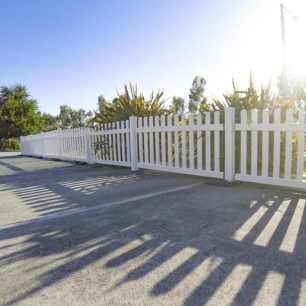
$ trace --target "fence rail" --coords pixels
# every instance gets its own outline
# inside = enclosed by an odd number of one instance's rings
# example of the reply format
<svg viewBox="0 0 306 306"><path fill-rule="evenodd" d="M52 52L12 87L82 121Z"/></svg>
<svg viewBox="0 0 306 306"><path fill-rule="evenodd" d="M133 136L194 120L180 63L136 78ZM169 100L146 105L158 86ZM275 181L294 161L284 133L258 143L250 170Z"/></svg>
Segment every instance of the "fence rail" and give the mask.
<svg viewBox="0 0 306 306"><path fill-rule="evenodd" d="M306 188L306 183L304 179L305 161L305 137L306 127L304 110L298 110L298 118L293 119L293 112L290 108L283 117L279 108L272 115L267 109L260 113L256 110L252 110L248 121L248 113L244 109L240 115L240 123L235 123L235 108L226 108L222 117L219 112L212 113L181 115L141 118L131 117L127 121L115 122L98 126L54 131L21 137L21 149L23 155L50 157L66 160L85 161L89 163L98 163L132 167L132 171L143 168L178 173L218 178L230 181L237 180L242 181L300 188Z"/></svg>

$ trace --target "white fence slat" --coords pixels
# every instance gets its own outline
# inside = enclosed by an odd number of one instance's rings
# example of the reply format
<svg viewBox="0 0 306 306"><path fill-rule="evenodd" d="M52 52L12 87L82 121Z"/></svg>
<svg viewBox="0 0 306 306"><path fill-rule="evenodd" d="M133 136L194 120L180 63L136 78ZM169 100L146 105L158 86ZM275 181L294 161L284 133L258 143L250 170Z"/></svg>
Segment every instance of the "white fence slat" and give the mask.
<svg viewBox="0 0 306 306"><path fill-rule="evenodd" d="M130 157L130 133L127 132L126 135L126 145L127 157L127 161L129 164L131 160ZM126 120L126 127L128 130L130 126L129 124L129 120Z"/></svg>
<svg viewBox="0 0 306 306"><path fill-rule="evenodd" d="M108 137L109 149L109 155L110 161L113 161L113 152L112 145L113 147L112 142L112 134L108 134L107 137ZM108 130L112 129L111 128L111 123L108 123Z"/></svg>
<svg viewBox="0 0 306 306"><path fill-rule="evenodd" d="M66 149L65 156L69 156L70 152L70 141L71 141L70 137L68 138L69 137L63 139L67 140L66 141ZM65 131L65 136L68 136L69 134L67 128Z"/></svg>
<svg viewBox="0 0 306 306"><path fill-rule="evenodd" d="M275 131L274 134L274 147L273 166L273 177L275 178L279 178L280 162L280 131ZM278 125L280 125L280 109L276 109L274 112L274 123Z"/></svg>
<svg viewBox="0 0 306 306"><path fill-rule="evenodd" d="M190 169L194 169L194 131L189 131L189 167ZM194 116L191 112L191 114L189 114L189 126L195 125L194 124Z"/></svg>
<svg viewBox="0 0 306 306"><path fill-rule="evenodd" d="M71 137L69 137L70 141L69 156L72 157L73 157L73 130L72 128L69 132L69 136Z"/></svg>
<svg viewBox="0 0 306 306"><path fill-rule="evenodd" d="M80 136L80 140L79 138L80 144L80 152L81 158L85 158L84 150L83 145L84 135L84 127L81 127L80 129L81 133L83 136Z"/></svg>
<svg viewBox="0 0 306 306"><path fill-rule="evenodd" d="M165 132L161 132L161 141L162 153L161 151L162 155L162 165L165 166L166 166L166 155L165 138ZM163 114L161 117L161 126L165 126L165 117Z"/></svg>
<svg viewBox="0 0 306 306"><path fill-rule="evenodd" d="M143 133L141 132L139 132L138 137L138 142L139 158L139 162L142 163L143 163ZM140 116L138 119L138 127L141 128L142 128L142 119Z"/></svg>
<svg viewBox="0 0 306 306"><path fill-rule="evenodd" d="M70 133L67 129L66 131L66 135L67 135L66 141L67 145L66 152L66 156L70 157L71 145L71 140Z"/></svg>
<svg viewBox="0 0 306 306"><path fill-rule="evenodd" d="M98 136L96 133L95 138L95 149L94 147L95 153L95 159L99 159L99 155L98 142ZM98 134L98 126L95 126L95 130Z"/></svg>
<svg viewBox="0 0 306 306"><path fill-rule="evenodd" d="M205 131L205 170L207 171L211 171L211 132L209 131ZM205 125L210 125L211 123L211 116L210 112L206 112L205 115Z"/></svg>
<svg viewBox="0 0 306 306"><path fill-rule="evenodd" d="M174 133L175 143L175 167L178 168L179 168L179 135L177 131ZM179 121L177 113L175 116L174 114L174 126L179 126Z"/></svg>
<svg viewBox="0 0 306 306"><path fill-rule="evenodd" d="M98 131L97 138L97 142L96 146L97 154L97 159L101 159L100 152L100 138L99 134L100 130L100 127L101 126L97 125L97 133Z"/></svg>
<svg viewBox="0 0 306 306"><path fill-rule="evenodd" d="M225 136L225 147L227 148L225 156L225 170L224 177L226 181L232 182L235 178L235 109L231 107L227 107L226 109L225 107L225 122L224 126Z"/></svg>
<svg viewBox="0 0 306 306"><path fill-rule="evenodd" d="M77 158L81 158L80 145L80 136L77 136L76 139L76 143L77 151L76 156ZM80 128L77 128L76 131L77 134L80 134Z"/></svg>
<svg viewBox="0 0 306 306"><path fill-rule="evenodd" d="M120 122L116 122L116 129L118 133L117 134L117 149L118 161L122 161L121 156L121 146L120 131Z"/></svg>
<svg viewBox="0 0 306 306"><path fill-rule="evenodd" d="M300 181L304 180L303 179L303 176L305 160L304 154L305 148L305 131L303 132L299 132L298 135L298 148L297 167L297 175L296 179ZM303 109L299 109L298 113L298 117L299 125L305 124L305 110Z"/></svg>
<svg viewBox="0 0 306 306"><path fill-rule="evenodd" d="M66 156L67 154L67 140L69 139L66 138L61 139L63 140L63 156ZM63 135L66 135L66 130L63 130Z"/></svg>
<svg viewBox="0 0 306 306"><path fill-rule="evenodd" d="M75 157L77 158L81 157L79 155L79 147L78 140L78 136L76 136L75 139L75 149L76 147L75 153ZM79 129L77 127L75 130L75 134L78 134L79 133Z"/></svg>
<svg viewBox="0 0 306 306"><path fill-rule="evenodd" d="M114 161L118 161L117 156L117 147L116 138L116 134L111 135L113 136L113 151ZM114 130L116 129L115 122L113 122L112 125L112 129Z"/></svg>
<svg viewBox="0 0 306 306"><path fill-rule="evenodd" d="M214 171L220 171L220 131L214 131ZM220 124L220 114L219 112L215 112L214 115L214 125L219 124Z"/></svg>
<svg viewBox="0 0 306 306"><path fill-rule="evenodd" d="M68 156L69 158L70 154L70 150L71 138L69 137L70 138L66 138L66 156ZM69 134L67 129L65 132L67 133L64 133L68 136L70 136L70 132Z"/></svg>
<svg viewBox="0 0 306 306"><path fill-rule="evenodd" d="M198 170L202 170L203 166L202 165L202 139L203 141L202 135L202 131L197 131L197 168ZM197 125L202 125L202 115L201 113L197 113Z"/></svg>
<svg viewBox="0 0 306 306"><path fill-rule="evenodd" d="M107 141L105 133L107 130L107 125L104 123L102 126L103 132L104 134L102 138L102 150L103 160L107 161L108 160L107 155L107 147L108 139Z"/></svg>
<svg viewBox="0 0 306 306"><path fill-rule="evenodd" d="M149 135L149 144L150 144L149 148L150 164L154 164L154 145L153 132L150 132ZM149 118L149 127L153 127L153 118L151 115Z"/></svg>
<svg viewBox="0 0 306 306"><path fill-rule="evenodd" d="M148 158L148 134L146 131L144 134L144 139L145 155L145 163L147 164L149 163ZM142 118L144 119L144 127L148 127L148 122L147 117Z"/></svg>
<svg viewBox="0 0 306 306"><path fill-rule="evenodd" d="M247 167L247 132L245 131L241 131L241 162L241 174L246 174L247 172L246 165ZM242 124L247 122L247 114L246 110L242 110L241 113L241 122Z"/></svg>
<svg viewBox="0 0 306 306"><path fill-rule="evenodd" d="M125 135L122 131L121 136L121 143L122 157L122 161L124 162L126 161L125 152ZM121 121L121 129L122 129L126 128L124 126L124 121Z"/></svg>
<svg viewBox="0 0 306 306"><path fill-rule="evenodd" d="M168 166L170 167L174 166L172 164L173 155L172 150L172 132L168 132L167 134L168 146ZM168 115L167 120L167 127L173 126L172 125L172 116L170 115Z"/></svg>
<svg viewBox="0 0 306 306"><path fill-rule="evenodd" d="M186 161L186 132L184 131L181 132L182 136L182 168L187 168ZM185 126L186 124L186 116L187 115L183 114L181 116L181 122L182 126Z"/></svg>
<svg viewBox="0 0 306 306"><path fill-rule="evenodd" d="M129 126L130 136L131 158L131 164L130 162L131 170L133 171L137 171L138 169L138 158L137 139L137 130L136 132L137 126L137 117L135 116L131 116L129 119L130 123Z"/></svg>
<svg viewBox="0 0 306 306"><path fill-rule="evenodd" d="M286 145L285 164L285 179L291 179L292 169L292 132L286 132ZM292 109L287 109L286 112L286 123L292 124L293 122L293 114Z"/></svg>
<svg viewBox="0 0 306 306"><path fill-rule="evenodd" d="M98 131L97 140L97 145L98 147L97 146L98 158L100 160L102 160L101 144L101 125L98 125L97 127Z"/></svg>
<svg viewBox="0 0 306 306"><path fill-rule="evenodd" d="M64 156L66 156L66 149L67 151L66 146L66 138L63 137L65 134L65 130L62 130L62 158Z"/></svg>
<svg viewBox="0 0 306 306"><path fill-rule="evenodd" d="M102 158L105 162L107 160L106 147L106 137L105 133L107 129L106 126L106 124L103 124L102 127L103 135L101 137L102 144L101 147L102 154Z"/></svg>
<svg viewBox="0 0 306 306"><path fill-rule="evenodd" d="M258 131L252 131L251 134L251 175L252 175L256 176L258 172L257 171L258 152ZM251 115L252 123L257 124L258 122L258 111L257 109L253 109L251 112Z"/></svg>
<svg viewBox="0 0 306 306"><path fill-rule="evenodd" d="M160 163L160 157L159 140L159 132L155 132L155 152L156 164L159 165ZM155 127L159 127L159 117L157 116L155 116Z"/></svg>
<svg viewBox="0 0 306 306"><path fill-rule="evenodd" d="M262 176L264 177L268 177L268 173L269 157L269 132L267 131L263 131L262 142ZM263 118L263 124L269 124L269 110L265 109L263 112L262 116Z"/></svg>

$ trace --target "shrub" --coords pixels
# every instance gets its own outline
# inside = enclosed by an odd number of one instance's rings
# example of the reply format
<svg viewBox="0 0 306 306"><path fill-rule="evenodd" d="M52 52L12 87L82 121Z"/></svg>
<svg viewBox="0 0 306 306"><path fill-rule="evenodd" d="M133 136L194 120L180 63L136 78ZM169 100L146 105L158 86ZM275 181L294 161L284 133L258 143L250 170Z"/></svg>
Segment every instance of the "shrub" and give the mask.
<svg viewBox="0 0 306 306"><path fill-rule="evenodd" d="M98 111L94 112L94 117L87 122L90 124L97 124L112 123L112 122L129 120L130 116L144 117L149 116L155 116L168 115L174 112L176 110L173 108L166 108L165 104L166 100L163 97L164 92L159 90L156 94L152 93L149 98L150 99L145 99L143 94L137 92L137 86L133 86L130 82L130 93L128 90L127 85L124 85L124 94L119 94L117 90L118 99L117 97L112 105L110 104L103 99L100 102L99 109L104 110L100 112Z"/></svg>
<svg viewBox="0 0 306 306"><path fill-rule="evenodd" d="M6 140L0 141L0 150L11 150L20 151L21 149L20 143L19 139L15 138L11 138Z"/></svg>
<svg viewBox="0 0 306 306"><path fill-rule="evenodd" d="M258 110L258 122L262 123L262 112L265 108L269 110L269 122L274 122L274 110L280 108L281 110L281 121L282 123L286 122L286 110L292 108L294 109L295 103L295 98L284 101L280 95L271 92L271 82L260 90L259 92L255 89L251 72L249 89L246 91L237 91L233 80L233 94L228 93L223 95L224 102L214 98L212 104L208 105L199 105L201 113L219 111L221 122L224 122L225 110L226 107L235 107L235 119L236 123L240 123L241 119L241 111L245 109L247 112L249 122L251 115L251 110L256 109ZM236 168L236 172L240 173L240 155L241 133L237 132L235 140L236 154L235 153L236 159L235 164ZM283 175L285 168L285 133L281 133L281 153L280 174ZM273 172L273 146L274 132L269 132L269 172ZM262 132L258 132L258 166L259 172L261 171L262 159ZM247 146L248 150L247 159L247 169L250 170L251 160L251 138L249 134L247 138ZM297 148L296 133L293 133L293 156L296 156L297 152ZM224 150L224 146L221 145L220 154L221 164L224 164L225 153ZM296 159L292 159L292 173L295 174L296 170ZM224 145L224 133L221 133L220 143ZM296 112L293 114L296 119ZM245 97L240 97L242 93Z"/></svg>

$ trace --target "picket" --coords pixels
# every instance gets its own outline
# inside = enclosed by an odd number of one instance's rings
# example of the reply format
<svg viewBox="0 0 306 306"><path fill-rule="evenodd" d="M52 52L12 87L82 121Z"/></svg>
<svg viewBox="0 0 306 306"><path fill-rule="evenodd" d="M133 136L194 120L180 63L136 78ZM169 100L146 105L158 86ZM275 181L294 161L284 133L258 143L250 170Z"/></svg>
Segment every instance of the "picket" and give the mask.
<svg viewBox="0 0 306 306"><path fill-rule="evenodd" d="M202 131L197 131L197 168L198 170L202 170ZM197 124L198 126L202 125L202 115L201 113L197 113Z"/></svg>
<svg viewBox="0 0 306 306"><path fill-rule="evenodd" d="M159 141L159 132L157 132L159 131L155 132L155 154L156 164L160 165L160 158ZM155 116L155 127L159 127L159 117L157 116Z"/></svg>
<svg viewBox="0 0 306 306"><path fill-rule="evenodd" d="M262 176L264 177L268 177L268 173L269 155L269 132L265 130L263 130L262 147ZM263 124L265 125L269 124L269 112L266 108L264 111L263 109L263 116L262 114L263 120Z"/></svg>
<svg viewBox="0 0 306 306"><path fill-rule="evenodd" d="M251 138L251 175L257 175L257 169L258 151L258 131L252 131ZM253 124L257 124L258 122L258 111L255 109L253 109L251 113L252 121Z"/></svg>
<svg viewBox="0 0 306 306"><path fill-rule="evenodd" d="M186 161L186 132L184 130L180 133L182 133L182 153L181 151L182 157L182 168L187 168ZM181 123L183 127L186 125L186 118L185 114L182 114L181 117ZM176 148L177 150L179 149L177 148Z"/></svg>
<svg viewBox="0 0 306 306"><path fill-rule="evenodd" d="M205 155L206 159L205 166L206 171L211 171L211 132L207 130L205 133ZM211 123L211 117L209 112L206 112L205 115L205 125L209 126Z"/></svg>
<svg viewBox="0 0 306 306"><path fill-rule="evenodd" d="M172 145L172 131L168 131L167 133L168 149L168 166L171 167L172 167L173 160ZM170 115L168 115L167 120L167 124L168 130L172 125L172 116ZM163 166L165 166L164 164Z"/></svg>
<svg viewBox="0 0 306 306"><path fill-rule="evenodd" d="M194 169L194 131L189 131L189 167L190 169ZM194 118L193 114L189 114L189 126L195 125L194 124Z"/></svg>
<svg viewBox="0 0 306 306"><path fill-rule="evenodd" d="M165 132L161 132L161 140L162 152L161 156L162 154L162 165L165 166L166 166L166 154L165 137ZM165 117L163 114L161 117L161 126L165 127Z"/></svg>

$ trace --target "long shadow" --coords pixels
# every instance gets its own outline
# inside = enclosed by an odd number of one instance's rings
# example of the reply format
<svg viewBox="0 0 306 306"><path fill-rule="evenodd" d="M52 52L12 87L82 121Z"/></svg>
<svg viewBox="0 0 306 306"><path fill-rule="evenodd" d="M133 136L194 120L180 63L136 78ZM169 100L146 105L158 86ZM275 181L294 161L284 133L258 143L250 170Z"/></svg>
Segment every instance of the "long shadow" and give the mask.
<svg viewBox="0 0 306 306"><path fill-rule="evenodd" d="M56 174L58 172L65 171L72 166L74 167L74 172L76 169L80 170L84 170L84 166L77 166L71 161L53 161L50 159L43 159L43 163L39 162L37 158L33 157L21 156L0 156L0 165L8 169L13 171L15 173L4 174L0 172L0 183L7 181L11 181L17 179L21 177L26 177L40 175ZM25 163L34 165L38 166L29 168L21 166ZM21 164L13 163L16 161L21 162Z"/></svg>
<svg viewBox="0 0 306 306"><path fill-rule="evenodd" d="M95 274L116 279L115 284L103 288L105 296L110 295L114 302L114 292L119 292L132 282L136 288L140 283L148 281L147 291L142 294L148 299L147 305L153 298L174 299L178 291L183 295L170 303L181 305L250 305L254 303L272 305L298 305L301 285L306 278L304 264L306 257L306 219L304 206L306 195L283 191L277 192L260 189L250 190L250 194L241 201L226 202L222 201L217 203L205 200L204 191L202 200L192 198L194 190L179 192L173 195L165 202L159 198L139 203L132 203L126 207L110 207L103 211L71 216L38 225L29 225L0 231L0 271L6 271L17 263L29 263L23 268L24 275L34 273L36 285L30 289L19 290L3 297L3 305L9 305L25 300L95 264ZM80 206L96 187L92 187L95 181L98 188L116 187L135 181L127 179L113 179L109 178L109 182L92 178L87 182L71 181L67 182L61 181L59 187L51 183L45 191L45 186L35 185L32 192L22 192L17 184L6 187L16 190L16 194L39 212L48 212L49 206L58 209L70 209L69 204ZM43 201L35 201L35 190L40 190L42 197L51 193L64 198L68 189L75 189L75 201L62 203ZM216 187L218 191L223 192L225 198L241 191L241 186L226 190ZM124 266L125 272L123 276L116 275ZM205 192L217 195L217 191L206 189Z"/></svg>
<svg viewBox="0 0 306 306"><path fill-rule="evenodd" d="M9 169L16 172L24 172L25 170L19 167L17 167L8 163L6 163L0 160L0 165Z"/></svg>

